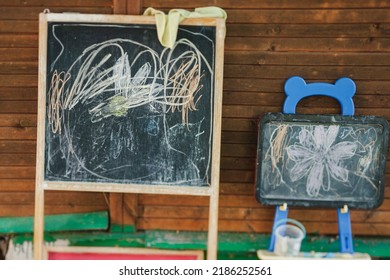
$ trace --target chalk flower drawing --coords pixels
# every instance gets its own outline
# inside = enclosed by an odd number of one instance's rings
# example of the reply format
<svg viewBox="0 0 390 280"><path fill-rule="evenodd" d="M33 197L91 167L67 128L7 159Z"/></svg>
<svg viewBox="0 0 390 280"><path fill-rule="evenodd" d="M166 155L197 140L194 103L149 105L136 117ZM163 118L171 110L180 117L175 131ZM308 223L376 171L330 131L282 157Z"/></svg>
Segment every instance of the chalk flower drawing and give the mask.
<svg viewBox="0 0 390 280"><path fill-rule="evenodd" d="M334 144L339 132L339 126L329 126L327 130L322 126L316 126L313 131L303 128L299 134L299 144L295 144L287 147L288 158L296 163L290 170L289 174L292 182L295 182L307 175L306 187L306 191L309 196L315 197L319 195L321 188L325 191L329 191L331 184L331 178L340 182L348 182L348 170L343 165L343 161L353 157L358 146L356 142L344 141Z"/></svg>

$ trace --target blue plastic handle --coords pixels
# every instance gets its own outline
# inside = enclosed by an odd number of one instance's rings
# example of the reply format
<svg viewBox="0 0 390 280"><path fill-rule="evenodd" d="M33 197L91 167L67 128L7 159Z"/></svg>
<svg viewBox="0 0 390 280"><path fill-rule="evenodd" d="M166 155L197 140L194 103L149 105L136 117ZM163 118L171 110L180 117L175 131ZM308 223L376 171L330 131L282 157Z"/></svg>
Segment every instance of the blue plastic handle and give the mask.
<svg viewBox="0 0 390 280"><path fill-rule="evenodd" d="M354 115L354 103L352 99L356 91L356 84L349 78L344 77L337 80L335 84L327 83L308 83L302 78L298 76L293 76L286 81L284 88L286 96L283 108L283 113L288 114L295 114L297 104L301 100L307 97L314 96L326 96L334 98L340 103L342 111L342 115Z"/></svg>

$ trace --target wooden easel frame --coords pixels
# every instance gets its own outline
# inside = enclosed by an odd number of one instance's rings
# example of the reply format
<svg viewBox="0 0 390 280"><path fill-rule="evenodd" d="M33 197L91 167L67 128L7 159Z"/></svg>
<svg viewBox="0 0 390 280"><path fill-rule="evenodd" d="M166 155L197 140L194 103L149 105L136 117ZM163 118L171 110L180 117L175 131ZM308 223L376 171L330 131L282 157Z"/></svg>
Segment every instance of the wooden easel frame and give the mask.
<svg viewBox="0 0 390 280"><path fill-rule="evenodd" d="M48 22L70 22L126 24L155 24L155 18L143 16L111 15L92 15L64 13L65 14L41 13L39 20L39 67L37 145L36 171L35 209L34 232L34 259L43 259L44 223L44 194L46 190L107 192L130 193L206 196L210 197L207 254L207 259L216 259L217 253L219 182L220 164L222 101L223 66L224 55L225 20L212 18L188 19L184 20L180 25L212 26L216 27L215 55L214 92L212 150L211 175L210 186L206 187L150 185L124 184L88 183L46 181L44 177L46 109L46 97L47 91L46 87L47 59Z"/></svg>

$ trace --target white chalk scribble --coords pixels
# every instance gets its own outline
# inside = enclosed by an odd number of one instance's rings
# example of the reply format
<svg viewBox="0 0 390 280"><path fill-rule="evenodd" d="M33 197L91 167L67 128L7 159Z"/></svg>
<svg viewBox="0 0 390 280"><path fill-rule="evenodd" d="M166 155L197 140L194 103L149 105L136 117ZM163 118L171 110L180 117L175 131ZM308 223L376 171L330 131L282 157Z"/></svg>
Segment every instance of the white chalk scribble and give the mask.
<svg viewBox="0 0 390 280"><path fill-rule="evenodd" d="M183 125L188 123L188 112L196 110L196 103L202 96L195 97L202 87L201 81L202 54L189 40L181 39L174 46L186 45L193 50L187 51L177 57L171 59L174 50L164 50L160 56L143 44L145 51L140 53L130 64L128 56L121 45L127 43L136 43L130 40L118 39L104 42L87 48L66 73L57 74L57 69L53 73L49 93L48 98L52 108L57 108L51 116L52 133L62 133L59 126L60 120L59 107L63 110L70 110L80 103L84 104L92 103L96 98L105 97L89 111L92 122L98 122L107 117L124 117L130 109L145 105L157 103L165 106L167 112L173 112L177 110L181 112ZM82 62L71 86L65 91L64 86L71 76L71 72L75 63ZM110 66L113 55L106 50L118 49L122 55ZM154 65L149 62L145 62L138 69L133 65L146 57L150 57ZM210 66L203 58L203 62L210 71Z"/></svg>
<svg viewBox="0 0 390 280"><path fill-rule="evenodd" d="M46 172L55 180L59 176L65 180L107 180L133 182L145 181L151 183L205 185L209 184L210 174L213 120L214 57L215 49L213 39L203 34L184 29L179 30L186 34L177 41L171 49L151 44L139 34L138 27L122 25L108 25L104 27L125 31L123 36L114 35L102 36L104 40L84 43L69 36L69 30L81 28L94 32L95 25L81 24L63 24L59 23L52 26L52 39L56 44L51 44L53 61L50 65L47 96L47 133L53 141L47 141ZM205 51L197 45L199 40L211 48ZM137 35L130 35L132 27ZM72 43L78 45L74 49ZM151 29L151 35L156 31Z"/></svg>

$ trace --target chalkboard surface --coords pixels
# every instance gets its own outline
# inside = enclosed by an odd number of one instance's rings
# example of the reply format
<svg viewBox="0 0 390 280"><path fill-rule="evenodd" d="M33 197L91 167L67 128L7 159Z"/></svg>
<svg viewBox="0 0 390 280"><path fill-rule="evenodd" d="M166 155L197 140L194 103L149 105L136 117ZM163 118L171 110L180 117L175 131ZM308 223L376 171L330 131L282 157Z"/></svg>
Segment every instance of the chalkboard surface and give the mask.
<svg viewBox="0 0 390 280"><path fill-rule="evenodd" d="M122 24L49 22L47 42L46 111L44 180L59 181L190 186L210 186L213 127L213 112L216 27L212 26L183 26L179 28L177 42L172 49L163 48L158 40L155 25L135 24Z"/></svg>
<svg viewBox="0 0 390 280"><path fill-rule="evenodd" d="M300 206L340 207L344 205L354 208L374 208L380 205L383 199L384 183L388 136L388 124L385 119L377 117L355 117L320 115L301 115L267 114L261 121L259 129L259 140L256 183L256 197L262 204L277 205L283 203Z"/></svg>

